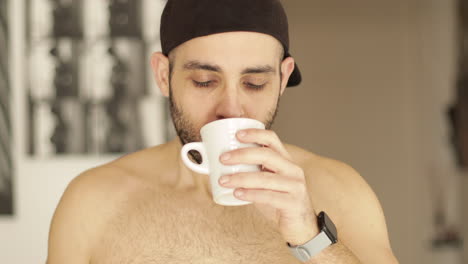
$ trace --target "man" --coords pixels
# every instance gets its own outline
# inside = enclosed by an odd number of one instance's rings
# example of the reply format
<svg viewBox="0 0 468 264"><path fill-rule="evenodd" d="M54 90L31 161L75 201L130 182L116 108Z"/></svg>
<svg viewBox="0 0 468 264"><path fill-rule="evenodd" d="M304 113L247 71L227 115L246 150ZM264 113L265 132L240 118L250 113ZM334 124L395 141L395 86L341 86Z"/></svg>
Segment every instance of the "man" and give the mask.
<svg viewBox="0 0 468 264"><path fill-rule="evenodd" d="M169 97L171 112L178 137L165 144L137 152L81 174L69 184L55 212L50 231L48 263L302 263L398 263L392 252L382 209L374 193L361 176L345 164L313 154L296 146L283 143L273 131L249 129L237 135L239 141L256 143L266 147L236 150L219 157L224 164L248 163L262 165L263 171L256 173L227 175L230 181L220 184L235 189L235 195L240 199L251 201L251 205L230 207L217 205L213 202L207 176L190 171L181 161L180 150L183 144L201 140L199 130L204 124L224 118L245 117L260 120L270 129L277 111L279 99L286 87L300 84L301 76L289 51L287 20L281 4L275 0L169 0L161 19L161 38L163 53L157 52L151 58L156 81L164 96ZM200 161L199 155L194 154L192 159Z"/></svg>

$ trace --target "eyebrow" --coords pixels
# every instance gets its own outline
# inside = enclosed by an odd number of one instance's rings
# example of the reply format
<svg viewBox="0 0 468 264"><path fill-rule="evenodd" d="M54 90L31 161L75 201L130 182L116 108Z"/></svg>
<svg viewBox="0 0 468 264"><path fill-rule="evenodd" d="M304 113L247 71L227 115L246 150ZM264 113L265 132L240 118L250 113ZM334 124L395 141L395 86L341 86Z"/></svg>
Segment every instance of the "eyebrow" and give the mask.
<svg viewBox="0 0 468 264"><path fill-rule="evenodd" d="M267 65L265 66L261 66L250 68L248 68L242 71L242 74L251 74L268 73L276 73L276 70L271 66Z"/></svg>
<svg viewBox="0 0 468 264"><path fill-rule="evenodd" d="M215 65L207 63L203 63L199 61L189 61L188 63L184 64L183 69L186 70L205 70L220 73L224 71L217 65ZM276 71L273 67L269 65L264 65L266 66L261 66L251 67L244 69L241 73L242 75L246 74L250 74L271 73L276 73Z"/></svg>
<svg viewBox="0 0 468 264"><path fill-rule="evenodd" d="M216 72L222 72L221 68L220 67L216 65L212 65L207 63L203 63L198 61L189 61L188 63L184 64L183 69L186 70L206 70Z"/></svg>

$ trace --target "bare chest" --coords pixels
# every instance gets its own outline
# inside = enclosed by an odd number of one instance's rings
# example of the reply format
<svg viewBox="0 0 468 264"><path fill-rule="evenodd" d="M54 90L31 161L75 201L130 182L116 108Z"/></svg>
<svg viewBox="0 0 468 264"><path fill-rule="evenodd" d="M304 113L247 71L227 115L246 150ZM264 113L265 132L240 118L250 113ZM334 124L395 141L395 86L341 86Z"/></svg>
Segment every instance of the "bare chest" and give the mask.
<svg viewBox="0 0 468 264"><path fill-rule="evenodd" d="M199 199L184 194L150 196L135 202L131 202L109 225L93 255L92 263L132 263L136 264L145 263L207 263L272 263L299 263L289 252L280 234L263 217L252 205L236 207L226 207L215 204L209 200Z"/></svg>

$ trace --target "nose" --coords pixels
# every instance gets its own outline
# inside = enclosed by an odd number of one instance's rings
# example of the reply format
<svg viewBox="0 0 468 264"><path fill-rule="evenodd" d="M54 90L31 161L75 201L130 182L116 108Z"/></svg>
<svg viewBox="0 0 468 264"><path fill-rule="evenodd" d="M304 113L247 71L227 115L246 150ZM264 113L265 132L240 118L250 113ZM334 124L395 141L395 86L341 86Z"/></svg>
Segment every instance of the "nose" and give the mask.
<svg viewBox="0 0 468 264"><path fill-rule="evenodd" d="M228 89L224 89L218 104L216 108L216 119L234 118L243 117L245 113L244 111L244 107L240 99L240 97L237 91L233 89L232 90Z"/></svg>

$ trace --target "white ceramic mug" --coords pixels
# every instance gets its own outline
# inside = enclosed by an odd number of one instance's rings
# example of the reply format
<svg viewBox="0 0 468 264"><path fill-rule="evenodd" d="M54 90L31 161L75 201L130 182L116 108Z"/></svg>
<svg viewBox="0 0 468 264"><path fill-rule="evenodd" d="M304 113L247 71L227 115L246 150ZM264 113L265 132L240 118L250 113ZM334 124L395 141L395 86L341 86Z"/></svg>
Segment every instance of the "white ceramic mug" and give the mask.
<svg viewBox="0 0 468 264"><path fill-rule="evenodd" d="M253 119L243 118L229 118L212 122L207 124L201 128L200 133L202 138L202 142L194 142L184 145L181 150L181 156L182 160L187 167L196 172L202 174L209 174L212 193L215 203L222 205L229 206L243 205L250 204L251 202L240 200L233 195L234 189L221 187L218 181L221 176L229 174L233 174L243 172L260 171L260 165L239 164L227 166L220 162L220 157L223 153L240 148L251 147L259 147L259 144L249 143L250 144L242 143L237 140L236 133L240 130L252 128L265 129L265 125L261 122ZM202 163L198 164L191 161L188 156L188 151L195 150L199 152L202 158Z"/></svg>

